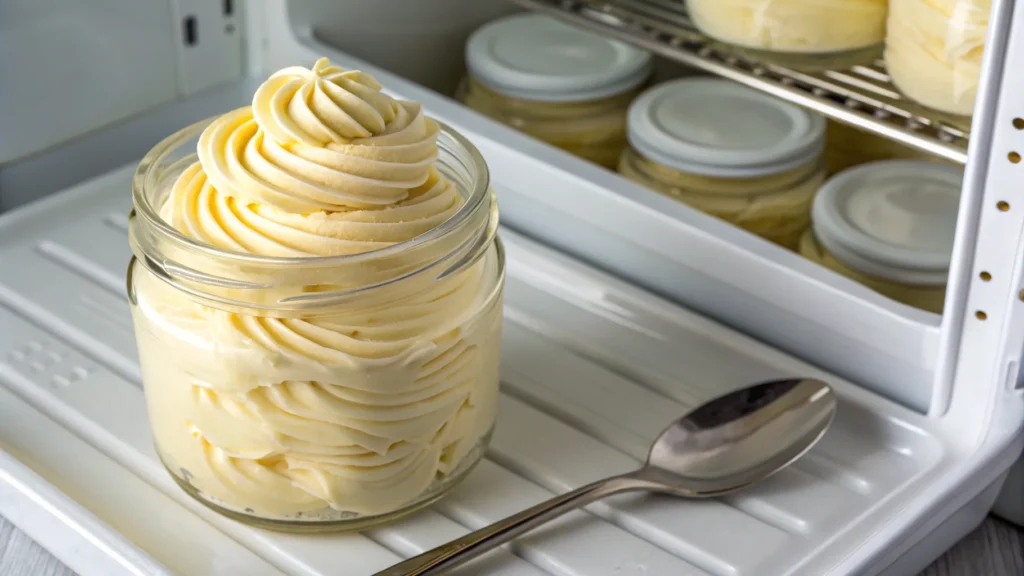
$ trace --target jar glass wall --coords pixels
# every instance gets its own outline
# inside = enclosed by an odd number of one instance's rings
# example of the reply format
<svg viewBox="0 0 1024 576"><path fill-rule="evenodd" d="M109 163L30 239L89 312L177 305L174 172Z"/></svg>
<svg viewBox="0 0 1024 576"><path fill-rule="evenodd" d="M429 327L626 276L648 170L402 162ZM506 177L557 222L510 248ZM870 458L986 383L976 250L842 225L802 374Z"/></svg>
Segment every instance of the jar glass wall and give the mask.
<svg viewBox="0 0 1024 576"><path fill-rule="evenodd" d="M597 164L613 169L626 142L626 116L629 105L650 77L652 70L652 54L628 44L537 14L520 14L496 20L475 31L466 43L466 62L469 73L459 89L458 98L470 108L513 128Z"/></svg>
<svg viewBox="0 0 1024 576"><path fill-rule="evenodd" d="M964 116L972 114L977 94L989 16L992 0L891 0L886 39L885 64L893 83L908 97L928 107L951 114Z"/></svg>
<svg viewBox="0 0 1024 576"><path fill-rule="evenodd" d="M808 230L801 238L799 244L799 253L807 259L855 281L895 301L927 311L942 314L946 289L945 284L912 284L870 275L857 271L837 260L835 256L822 247L812 231Z"/></svg>
<svg viewBox="0 0 1024 576"><path fill-rule="evenodd" d="M626 142L626 116L629 105L641 89L637 88L613 96L593 100L564 102L546 102L513 97L491 90L470 74L460 86L458 97L465 105L491 118L527 134L601 166L614 169Z"/></svg>
<svg viewBox="0 0 1024 576"><path fill-rule="evenodd" d="M618 171L631 180L678 200L700 211L719 218L784 247L795 250L801 236L810 224L810 209L815 193L825 178L824 168L819 160L780 173L748 178L725 178L686 173L646 158L630 147L623 153Z"/></svg>
<svg viewBox="0 0 1024 576"><path fill-rule="evenodd" d="M497 402L504 255L496 235L497 210L483 158L462 136L441 127L436 168L453 183L466 202L444 223L409 240L367 252L337 256L269 257L223 250L188 238L166 223L159 212L180 174L195 166L196 139L210 121L203 121L167 138L144 158L134 178L130 238L134 257L129 270L128 285L149 413L158 454L176 481L199 501L231 517L266 528L296 531L355 529L403 515L436 500L463 477L482 456L494 423Z"/></svg>

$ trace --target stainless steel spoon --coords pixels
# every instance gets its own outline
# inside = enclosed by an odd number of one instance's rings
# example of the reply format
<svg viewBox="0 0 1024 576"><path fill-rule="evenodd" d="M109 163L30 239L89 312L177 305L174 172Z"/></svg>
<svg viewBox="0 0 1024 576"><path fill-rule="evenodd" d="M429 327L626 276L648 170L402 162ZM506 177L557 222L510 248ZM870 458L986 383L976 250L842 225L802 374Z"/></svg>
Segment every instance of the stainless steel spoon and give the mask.
<svg viewBox="0 0 1024 576"><path fill-rule="evenodd" d="M413 576L442 574L568 512L610 495L632 491L650 491L690 498L714 497L747 487L783 469L809 450L826 431L836 412L836 397L829 386L815 379L789 379L758 384L709 401L681 417L664 430L651 447L645 466L636 471L598 481L561 495L379 572L376 576Z"/></svg>

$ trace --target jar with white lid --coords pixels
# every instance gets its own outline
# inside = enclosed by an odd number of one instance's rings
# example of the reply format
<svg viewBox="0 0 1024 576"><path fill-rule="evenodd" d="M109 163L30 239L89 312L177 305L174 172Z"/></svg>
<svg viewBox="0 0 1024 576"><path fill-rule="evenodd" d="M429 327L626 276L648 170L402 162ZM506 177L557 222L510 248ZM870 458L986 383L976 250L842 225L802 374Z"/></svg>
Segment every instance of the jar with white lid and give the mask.
<svg viewBox="0 0 1024 576"><path fill-rule="evenodd" d="M666 83L646 91L630 107L628 131L629 148L624 152L619 167L620 173L634 181L706 213L722 219L787 248L795 249L802 234L809 224L811 202L824 177L822 155L826 124L821 116L749 88L725 80L706 78L689 78Z"/></svg>
<svg viewBox="0 0 1024 576"><path fill-rule="evenodd" d="M936 313L942 311L957 217L963 170L953 166L910 160L894 160L863 165L843 172L829 180L820 190L812 209L812 227L801 240L800 253L809 259L852 279L896 301Z"/></svg>
<svg viewBox="0 0 1024 576"><path fill-rule="evenodd" d="M570 26L546 16L527 14L507 17L485 25L472 34L466 45L466 61L469 74L460 88L458 97L467 106L520 131L603 166L613 168L625 144L626 114L629 105L651 74L652 60L650 53L621 42Z"/></svg>
<svg viewBox="0 0 1024 576"><path fill-rule="evenodd" d="M884 41L888 0L688 0L687 5L694 24L705 34L717 40L733 45L765 52L808 55L875 54Z"/></svg>
<svg viewBox="0 0 1024 576"><path fill-rule="evenodd" d="M972 114L977 94L991 4L991 0L892 0L888 20L885 55L885 63L893 83L908 97L928 107L947 113L964 116Z"/></svg>

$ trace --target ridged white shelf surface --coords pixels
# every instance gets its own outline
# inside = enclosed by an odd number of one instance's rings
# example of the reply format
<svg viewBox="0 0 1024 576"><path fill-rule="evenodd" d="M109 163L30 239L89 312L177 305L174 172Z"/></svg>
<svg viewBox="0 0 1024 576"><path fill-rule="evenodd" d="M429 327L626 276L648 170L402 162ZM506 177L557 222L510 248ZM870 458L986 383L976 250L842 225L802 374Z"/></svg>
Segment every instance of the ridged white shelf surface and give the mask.
<svg viewBox="0 0 1024 576"><path fill-rule="evenodd" d="M943 444L928 431L930 421L733 331L505 230L509 254L500 420L489 456L453 494L432 508L400 522L359 534L294 536L256 530L218 517L182 494L161 467L152 449L124 282L129 253L125 228L133 167L128 166L0 219L0 448L21 462L0 458L1 511L45 544L55 529L70 534L50 547L66 564L83 573L117 573L98 569L92 546L123 573L149 574L159 566L181 574L368 574L560 492L637 466L658 430L697 401L755 381L787 375L817 375L835 384L841 397L840 412L831 431L806 458L753 490L727 498L701 502L641 496L614 498L566 518L460 570L460 574L595 576L702 574L748 576L826 573L848 554L947 460ZM39 504L30 515L24 502Z"/></svg>

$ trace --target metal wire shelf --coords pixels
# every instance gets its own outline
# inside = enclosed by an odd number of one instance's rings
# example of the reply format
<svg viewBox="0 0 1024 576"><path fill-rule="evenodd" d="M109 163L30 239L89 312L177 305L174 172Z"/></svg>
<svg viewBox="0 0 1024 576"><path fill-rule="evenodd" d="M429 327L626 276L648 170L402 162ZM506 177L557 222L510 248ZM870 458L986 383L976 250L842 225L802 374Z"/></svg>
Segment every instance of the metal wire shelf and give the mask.
<svg viewBox="0 0 1024 576"><path fill-rule="evenodd" d="M950 116L924 108L904 98L892 84L882 62L877 59L870 65L860 64L823 70L803 71L710 39L694 29L682 0L512 0L521 6L556 17L639 46L686 65L736 81L814 110L835 120L961 164L966 163L970 124L969 119Z"/></svg>

